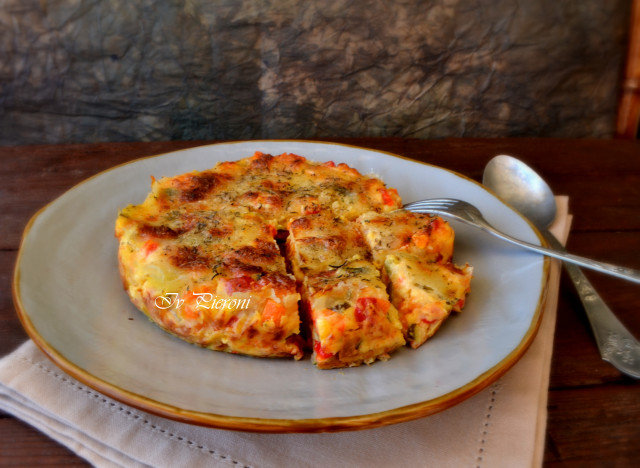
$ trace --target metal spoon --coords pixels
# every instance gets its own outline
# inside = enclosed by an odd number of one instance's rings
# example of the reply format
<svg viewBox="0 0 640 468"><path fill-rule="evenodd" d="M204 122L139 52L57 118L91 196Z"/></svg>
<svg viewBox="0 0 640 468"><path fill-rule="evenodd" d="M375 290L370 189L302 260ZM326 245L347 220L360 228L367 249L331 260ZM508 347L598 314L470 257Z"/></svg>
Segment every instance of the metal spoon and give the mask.
<svg viewBox="0 0 640 468"><path fill-rule="evenodd" d="M535 171L519 160L506 155L500 155L493 158L484 169L483 184L491 189L504 200L523 214L535 224L552 247L566 252L563 246L547 229L556 216L556 208L553 193L547 184ZM604 302L579 268L565 261L564 265L577 290L586 312L602 358L625 374L635 378L640 378L640 344L616 317Z"/></svg>

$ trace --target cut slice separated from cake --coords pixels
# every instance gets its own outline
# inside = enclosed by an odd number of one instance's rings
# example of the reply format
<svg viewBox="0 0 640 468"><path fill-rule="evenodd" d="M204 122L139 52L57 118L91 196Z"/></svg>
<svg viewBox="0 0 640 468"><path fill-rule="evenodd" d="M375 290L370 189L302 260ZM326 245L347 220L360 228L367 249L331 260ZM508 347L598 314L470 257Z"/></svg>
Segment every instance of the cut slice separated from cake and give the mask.
<svg viewBox="0 0 640 468"><path fill-rule="evenodd" d="M435 333L452 311L461 312L470 288L472 270L471 266L458 267L452 263L454 232L448 223L439 217L399 210L388 213L365 213L358 219L363 235L371 250L375 264L382 268L382 278L389 286L391 301L398 311L405 339L412 348L417 348Z"/></svg>
<svg viewBox="0 0 640 468"><path fill-rule="evenodd" d="M394 350L405 344L397 310L390 302L384 285L379 277L379 273L372 263L364 260L354 260L334 269L320 273L307 275L302 286L303 301L310 325L313 344L313 359L319 369L356 366L363 363L369 364L377 360L386 360Z"/></svg>
<svg viewBox="0 0 640 468"><path fill-rule="evenodd" d="M389 282L391 301L399 311L399 315L406 341L413 348L417 348L435 333L452 311L460 312L464 306L469 289L473 270L468 264L461 268L457 267L450 262L444 263L423 261L414 255L401 252L396 254L390 254L386 256L384 265L385 275Z"/></svg>

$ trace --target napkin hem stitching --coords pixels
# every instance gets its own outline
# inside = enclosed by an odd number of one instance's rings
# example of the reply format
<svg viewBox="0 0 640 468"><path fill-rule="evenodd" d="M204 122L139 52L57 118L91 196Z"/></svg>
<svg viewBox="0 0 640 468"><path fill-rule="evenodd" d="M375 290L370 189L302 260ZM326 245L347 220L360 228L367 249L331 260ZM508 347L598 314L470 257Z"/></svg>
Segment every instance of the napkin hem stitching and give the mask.
<svg viewBox="0 0 640 468"><path fill-rule="evenodd" d="M476 467L480 468L483 461L484 460L486 440L489 433L490 420L492 412L495 406L497 393L498 393L498 386L494 385L490 394L491 395L488 406L487 411L482 428L481 439L478 448L478 455L476 459L477 463Z"/></svg>
<svg viewBox="0 0 640 468"><path fill-rule="evenodd" d="M141 422L140 427L145 428L147 431L159 433L169 440L174 440L189 448L194 449L218 459L223 462L244 468L253 468L252 466L233 459L230 456L221 454L215 450L208 447L206 445L197 443L164 428L147 420L143 415L134 410L127 409L117 403L108 400L106 396L96 392L65 375L60 374L40 363L20 355L19 359L35 366L44 372L50 374L59 380L71 387L74 391L87 393L108 409L114 412L122 413L125 418L136 421Z"/></svg>

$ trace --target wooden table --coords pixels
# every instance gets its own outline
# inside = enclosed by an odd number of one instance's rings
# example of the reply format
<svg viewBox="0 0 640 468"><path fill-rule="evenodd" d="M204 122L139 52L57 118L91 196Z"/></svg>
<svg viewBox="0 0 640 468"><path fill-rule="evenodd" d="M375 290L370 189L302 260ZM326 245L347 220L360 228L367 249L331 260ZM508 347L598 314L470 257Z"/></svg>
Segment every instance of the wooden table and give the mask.
<svg viewBox="0 0 640 468"><path fill-rule="evenodd" d="M333 139L345 143L388 151L455 170L479 181L483 168L491 157L500 153L515 155L526 161L545 176L555 193L570 195L570 210L575 215L568 246L574 253L640 269L640 142L619 140L485 139L456 139L429 141L394 138ZM640 383L622 375L615 369L601 360L582 307L567 277L563 273L551 374L545 464L594 464L631 465L640 459ZM137 158L203 144L208 142L156 142L29 146L0 148L0 356L8 353L27 338L14 312L10 290L12 270L23 227L36 210L85 178L114 165ZM45 463L83 465L83 461L60 445L11 416L0 413L0 463L27 465ZM586 273L605 300L632 332L640 338L640 286L594 273Z"/></svg>

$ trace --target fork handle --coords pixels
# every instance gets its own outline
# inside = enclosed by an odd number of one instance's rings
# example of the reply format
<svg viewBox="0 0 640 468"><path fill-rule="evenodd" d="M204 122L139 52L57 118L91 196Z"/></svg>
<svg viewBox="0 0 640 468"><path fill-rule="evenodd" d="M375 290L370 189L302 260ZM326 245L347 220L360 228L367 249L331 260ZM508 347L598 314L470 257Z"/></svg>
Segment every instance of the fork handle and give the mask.
<svg viewBox="0 0 640 468"><path fill-rule="evenodd" d="M555 258L587 268L591 269L615 276L636 283L640 283L640 271L593 260L569 253L564 250L551 249L529 243L512 237L498 230L487 224L479 226L484 230L506 241L551 257Z"/></svg>
<svg viewBox="0 0 640 468"><path fill-rule="evenodd" d="M602 359L608 362L625 374L640 380L640 344L617 318L603 300L581 270L576 266L570 263L564 263L565 268L573 282L586 312ZM548 230L542 233L552 247L561 251L565 251L564 247Z"/></svg>

